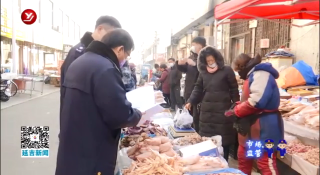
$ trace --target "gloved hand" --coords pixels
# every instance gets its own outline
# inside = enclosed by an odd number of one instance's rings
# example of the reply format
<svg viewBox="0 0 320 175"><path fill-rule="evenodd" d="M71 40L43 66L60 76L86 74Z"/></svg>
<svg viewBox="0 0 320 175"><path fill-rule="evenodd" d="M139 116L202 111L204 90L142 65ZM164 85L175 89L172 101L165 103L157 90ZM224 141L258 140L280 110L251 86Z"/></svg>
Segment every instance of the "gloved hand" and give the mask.
<svg viewBox="0 0 320 175"><path fill-rule="evenodd" d="M226 111L225 112L224 114L226 117L235 116L234 110L232 109L230 109Z"/></svg>
<svg viewBox="0 0 320 175"><path fill-rule="evenodd" d="M236 106L236 105L240 104L240 101L236 101L238 102L233 103L230 108L229 110L225 111L224 115L227 117L234 116L236 116L234 110L234 109Z"/></svg>

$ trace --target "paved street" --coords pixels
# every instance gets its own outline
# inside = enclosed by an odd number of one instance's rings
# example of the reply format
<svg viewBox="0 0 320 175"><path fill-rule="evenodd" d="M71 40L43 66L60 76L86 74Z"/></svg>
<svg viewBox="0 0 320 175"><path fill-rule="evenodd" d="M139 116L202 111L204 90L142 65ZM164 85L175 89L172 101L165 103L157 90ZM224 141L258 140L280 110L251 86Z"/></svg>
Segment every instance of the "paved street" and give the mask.
<svg viewBox="0 0 320 175"><path fill-rule="evenodd" d="M1 174L6 175L16 175L20 174L29 175L53 175L55 171L56 157L58 145L58 140L59 126L58 122L59 112L59 92L55 92L48 95L36 98L29 101L12 106L1 110ZM50 154L49 158L21 158L20 147L20 126L50 126Z"/></svg>

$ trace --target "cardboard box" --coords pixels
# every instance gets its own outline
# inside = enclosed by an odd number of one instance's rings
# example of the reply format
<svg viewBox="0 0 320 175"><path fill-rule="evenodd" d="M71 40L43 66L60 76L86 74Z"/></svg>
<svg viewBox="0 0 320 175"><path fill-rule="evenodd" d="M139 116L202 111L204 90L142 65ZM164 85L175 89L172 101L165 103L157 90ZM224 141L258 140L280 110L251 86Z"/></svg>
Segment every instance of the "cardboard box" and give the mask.
<svg viewBox="0 0 320 175"><path fill-rule="evenodd" d="M209 156L216 157L220 156L217 146L210 140L196 144L192 145L182 148L179 150L181 158L182 157L187 157L195 155L205 156Z"/></svg>

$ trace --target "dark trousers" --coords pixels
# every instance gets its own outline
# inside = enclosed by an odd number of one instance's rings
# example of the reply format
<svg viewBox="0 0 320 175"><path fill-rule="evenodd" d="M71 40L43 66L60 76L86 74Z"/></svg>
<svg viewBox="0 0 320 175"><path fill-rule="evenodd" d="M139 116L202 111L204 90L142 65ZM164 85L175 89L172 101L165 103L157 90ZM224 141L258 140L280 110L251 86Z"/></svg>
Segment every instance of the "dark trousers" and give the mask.
<svg viewBox="0 0 320 175"><path fill-rule="evenodd" d="M168 106L170 107L171 103L170 102L170 94L167 94L163 93L164 99Z"/></svg>
<svg viewBox="0 0 320 175"><path fill-rule="evenodd" d="M171 108L174 109L175 109L176 104L178 108L181 109L182 109L183 102L182 101L180 94L180 86L171 86L170 91L170 96Z"/></svg>
<svg viewBox="0 0 320 175"><path fill-rule="evenodd" d="M190 116L191 114L193 118L193 128L197 131L195 132L199 133L199 125L200 111L198 107L198 105L192 105L191 110L189 112Z"/></svg>
<svg viewBox="0 0 320 175"><path fill-rule="evenodd" d="M223 146L223 150L224 154L223 156L226 161L228 162L229 155L229 151L230 147L229 145L227 146Z"/></svg>

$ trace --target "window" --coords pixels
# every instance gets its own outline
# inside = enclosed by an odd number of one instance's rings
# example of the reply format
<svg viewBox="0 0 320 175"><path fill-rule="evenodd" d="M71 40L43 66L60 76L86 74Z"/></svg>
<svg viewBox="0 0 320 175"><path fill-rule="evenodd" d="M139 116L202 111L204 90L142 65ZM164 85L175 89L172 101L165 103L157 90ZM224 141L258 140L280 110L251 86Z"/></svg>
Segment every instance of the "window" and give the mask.
<svg viewBox="0 0 320 175"><path fill-rule="evenodd" d="M41 14L40 12L41 18L41 23L51 28L52 28L53 24L53 3L49 0L41 0Z"/></svg>
<svg viewBox="0 0 320 175"><path fill-rule="evenodd" d="M70 25L71 23L69 30L69 37L73 39L75 39L75 22L71 20L71 21Z"/></svg>
<svg viewBox="0 0 320 175"><path fill-rule="evenodd" d="M53 22L54 22L53 26L53 30L57 31L61 33L62 33L63 13L61 9L59 9L56 7L54 11L54 17Z"/></svg>
<svg viewBox="0 0 320 175"><path fill-rule="evenodd" d="M69 35L69 17L66 15L64 15L63 22L63 35L68 37Z"/></svg>

